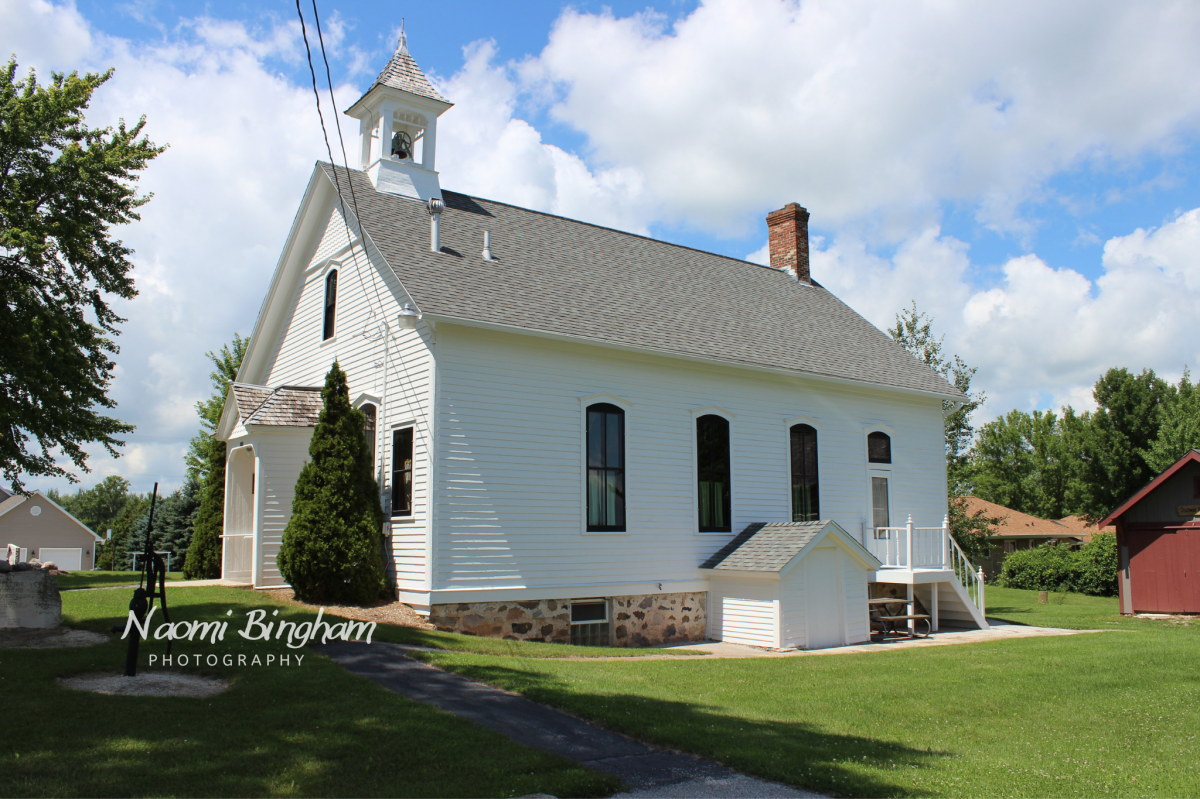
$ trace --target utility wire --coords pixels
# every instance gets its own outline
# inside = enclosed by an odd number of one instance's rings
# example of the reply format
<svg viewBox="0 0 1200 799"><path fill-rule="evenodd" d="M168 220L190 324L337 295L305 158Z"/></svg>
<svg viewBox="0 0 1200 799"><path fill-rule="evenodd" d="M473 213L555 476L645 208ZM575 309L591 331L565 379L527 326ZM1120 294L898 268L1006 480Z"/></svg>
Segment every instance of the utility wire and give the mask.
<svg viewBox="0 0 1200 799"><path fill-rule="evenodd" d="M322 111L319 91L311 54L311 49L307 37L306 26L300 5L300 0L296 0L296 6L306 50L307 57L318 114L339 200L343 220L349 219L336 167L336 162L333 155ZM358 224L360 244L366 264L370 265L370 259L366 249L361 220L357 218L357 207L356 210L356 220ZM361 270L356 268L355 273L367 299L372 315L376 312L375 305L366 294L361 275ZM354 248L352 232L349 224L346 224L346 233L352 256ZM337 123L340 136L340 122ZM343 145L343 155L345 160L344 143ZM379 315L382 319L382 308Z"/></svg>
<svg viewBox="0 0 1200 799"><path fill-rule="evenodd" d="M352 179L349 174L348 158L346 153L343 134L340 125L340 118L332 85L331 71L323 41L323 35L319 19L316 0L312 0L314 19L318 34L321 52L327 75L327 85L343 158L343 164L347 172L347 182L349 186L356 223L358 224L360 241L365 242L360 214ZM381 308L383 303L372 276L370 282L372 291Z"/></svg>

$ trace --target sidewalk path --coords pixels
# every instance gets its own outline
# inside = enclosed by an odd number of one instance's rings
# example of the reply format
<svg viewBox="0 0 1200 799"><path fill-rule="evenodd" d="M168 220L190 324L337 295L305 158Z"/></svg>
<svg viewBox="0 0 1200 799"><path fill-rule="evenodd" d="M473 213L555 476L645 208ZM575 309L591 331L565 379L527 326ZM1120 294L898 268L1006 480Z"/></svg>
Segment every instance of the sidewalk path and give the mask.
<svg viewBox="0 0 1200 799"><path fill-rule="evenodd" d="M713 762L649 747L561 712L540 705L525 698L445 672L404 656L407 648L387 643L338 642L312 648L353 672L407 697L431 705L503 734L522 744L553 752L596 769L619 776L631 792L617 795L629 799L668 799L674 797L747 797L817 799L819 795L748 777Z"/></svg>

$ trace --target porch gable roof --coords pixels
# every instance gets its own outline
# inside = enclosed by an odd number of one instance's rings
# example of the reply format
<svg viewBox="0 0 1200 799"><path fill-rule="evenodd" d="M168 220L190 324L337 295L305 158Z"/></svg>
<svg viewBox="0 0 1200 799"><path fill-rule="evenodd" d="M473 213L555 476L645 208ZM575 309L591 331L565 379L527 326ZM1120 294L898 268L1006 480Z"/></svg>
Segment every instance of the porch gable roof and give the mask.
<svg viewBox="0 0 1200 799"><path fill-rule="evenodd" d="M787 570L788 566L804 554L805 550L829 534L834 534L851 548L860 558L874 569L882 568L881 562L831 519L808 522L776 523L755 523L748 526L737 536L701 565L700 569L780 573Z"/></svg>
<svg viewBox="0 0 1200 799"><path fill-rule="evenodd" d="M231 387L231 396L235 404L238 420L245 425L315 427L323 406L320 387L284 386L273 389L267 387L234 382Z"/></svg>

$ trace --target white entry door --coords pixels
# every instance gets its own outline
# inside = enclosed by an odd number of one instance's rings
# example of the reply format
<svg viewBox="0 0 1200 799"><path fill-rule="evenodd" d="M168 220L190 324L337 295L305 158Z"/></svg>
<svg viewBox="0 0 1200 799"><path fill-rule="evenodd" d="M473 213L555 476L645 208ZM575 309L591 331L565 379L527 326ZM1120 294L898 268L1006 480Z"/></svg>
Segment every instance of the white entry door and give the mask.
<svg viewBox="0 0 1200 799"><path fill-rule="evenodd" d="M77 571L82 569L82 548L50 548L42 547L39 552L39 558L43 563L54 562L59 569L65 571Z"/></svg>
<svg viewBox="0 0 1200 799"><path fill-rule="evenodd" d="M840 576L840 553L836 548L822 547L813 550L804 558L805 570L805 606L808 631L808 649L817 649L845 645L843 616L844 606Z"/></svg>

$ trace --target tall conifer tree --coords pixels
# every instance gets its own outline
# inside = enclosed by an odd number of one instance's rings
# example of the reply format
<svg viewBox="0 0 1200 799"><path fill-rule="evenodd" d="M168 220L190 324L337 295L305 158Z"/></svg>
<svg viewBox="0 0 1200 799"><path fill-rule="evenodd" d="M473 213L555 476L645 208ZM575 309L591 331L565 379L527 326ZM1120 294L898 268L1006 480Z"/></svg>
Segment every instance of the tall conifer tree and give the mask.
<svg viewBox="0 0 1200 799"><path fill-rule="evenodd" d="M351 406L346 376L335 361L328 375L322 393L323 407L309 448L310 460L303 466L296 484L290 520L285 530L278 558L279 570L302 601L366 603L381 597L385 588L381 530L383 515L370 452L365 436L365 415Z"/></svg>

